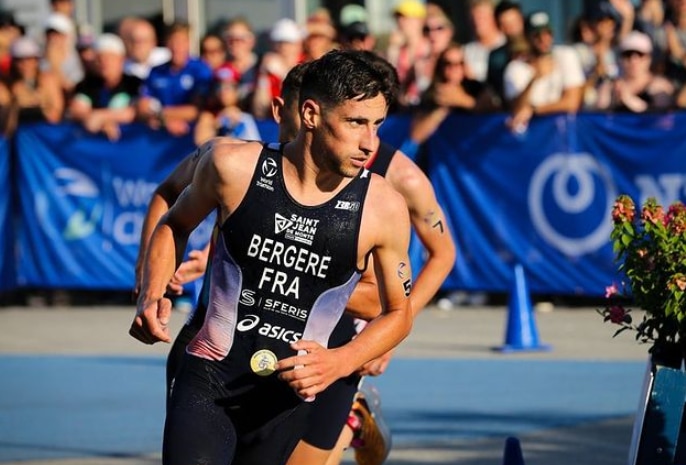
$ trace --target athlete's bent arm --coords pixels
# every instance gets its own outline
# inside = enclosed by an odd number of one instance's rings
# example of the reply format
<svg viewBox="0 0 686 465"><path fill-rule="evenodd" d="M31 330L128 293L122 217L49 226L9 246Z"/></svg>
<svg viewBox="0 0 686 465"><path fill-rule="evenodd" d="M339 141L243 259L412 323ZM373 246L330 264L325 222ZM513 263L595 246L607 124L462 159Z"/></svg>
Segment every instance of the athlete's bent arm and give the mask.
<svg viewBox="0 0 686 465"><path fill-rule="evenodd" d="M410 225L407 207L402 197L380 178L373 196L371 186L363 217L360 242L370 246L361 250L372 250L385 311L369 323L364 332L350 342L336 349L325 349L315 342L302 340L291 345L295 350L307 353L280 360L277 365L281 379L286 380L300 396L307 398L320 392L337 379L350 374L366 362L385 353L402 341L410 331L412 323L412 311L409 298L411 287L411 271L408 255ZM365 254L361 253L358 262L362 264ZM395 227L389 228L390 223Z"/></svg>
<svg viewBox="0 0 686 465"><path fill-rule="evenodd" d="M456 255L456 249L443 210L437 201L433 187L430 181L418 166L402 152L396 151L386 174L386 178L394 189L404 197L409 211L412 227L428 255L414 282L411 296L413 312L415 316L422 311L435 295L454 266ZM372 267L364 274L347 305L347 312L357 318L370 319L381 312L381 303Z"/></svg>
<svg viewBox="0 0 686 465"><path fill-rule="evenodd" d="M163 216L152 234L147 253L143 261L143 279L137 306L137 312L129 332L135 338L145 343L152 344L159 341L170 342L170 337L166 327L171 309L170 301L164 297L166 287L183 256L189 235L211 211L219 205L218 194L222 189L222 182L216 166L216 152L212 151L212 155L201 159L193 177L201 182L191 183L182 193L167 213Z"/></svg>
<svg viewBox="0 0 686 465"><path fill-rule="evenodd" d="M402 152L397 152L392 161L386 177L391 184L406 199L412 225L427 254L424 264L416 276L411 295L413 312L415 316L424 309L438 291L454 266L456 258L456 248L445 215L436 198L434 190L430 181L420 168Z"/></svg>
<svg viewBox="0 0 686 465"><path fill-rule="evenodd" d="M206 150L207 146L202 146L195 150L180 162L177 166L158 186L154 192L145 215L141 233L141 236L135 270L135 291L140 289L142 277L142 266L154 228L162 217L174 203L183 190L191 183L196 166L203 150Z"/></svg>

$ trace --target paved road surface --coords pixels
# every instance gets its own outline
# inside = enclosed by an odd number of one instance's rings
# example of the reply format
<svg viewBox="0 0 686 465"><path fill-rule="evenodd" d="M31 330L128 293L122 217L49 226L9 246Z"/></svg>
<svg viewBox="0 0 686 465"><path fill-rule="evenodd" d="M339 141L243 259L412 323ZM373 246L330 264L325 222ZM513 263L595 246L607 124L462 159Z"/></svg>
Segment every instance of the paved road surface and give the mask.
<svg viewBox="0 0 686 465"><path fill-rule="evenodd" d="M399 347L387 373L373 381L382 393L383 410L394 434L394 446L388 465L442 464L501 465L506 436L519 437L527 465L626 465L634 417L645 367L646 347L638 345L628 333L613 339L610 324L604 324L593 308L556 308L550 312L535 312L540 344L551 344L551 350L503 354L492 349L503 345L508 311L504 307L461 307L451 312L430 308L420 315L410 337ZM0 463L7 465L134 465L160 464L159 445L163 415L163 365L168 345L143 346L126 334L133 314L133 307L24 308L0 308L0 370L5 376L0 377ZM174 334L182 324L185 316L175 312L171 324ZM354 463L350 452L346 464Z"/></svg>

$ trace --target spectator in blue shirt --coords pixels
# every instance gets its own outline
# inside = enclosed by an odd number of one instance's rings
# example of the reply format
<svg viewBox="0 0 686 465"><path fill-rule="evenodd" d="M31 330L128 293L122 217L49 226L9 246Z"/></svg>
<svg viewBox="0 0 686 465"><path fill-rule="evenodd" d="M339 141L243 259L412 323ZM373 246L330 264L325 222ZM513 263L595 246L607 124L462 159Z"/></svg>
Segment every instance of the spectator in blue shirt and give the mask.
<svg viewBox="0 0 686 465"><path fill-rule="evenodd" d="M176 22L168 27L165 44L171 53L171 61L152 68L149 75L142 85L140 98L137 109L139 117L153 128L165 127L170 134L178 136L186 134L191 130L191 124L197 119L202 101L208 94L212 80L212 72L208 65L198 58L190 56L190 33L188 23Z"/></svg>

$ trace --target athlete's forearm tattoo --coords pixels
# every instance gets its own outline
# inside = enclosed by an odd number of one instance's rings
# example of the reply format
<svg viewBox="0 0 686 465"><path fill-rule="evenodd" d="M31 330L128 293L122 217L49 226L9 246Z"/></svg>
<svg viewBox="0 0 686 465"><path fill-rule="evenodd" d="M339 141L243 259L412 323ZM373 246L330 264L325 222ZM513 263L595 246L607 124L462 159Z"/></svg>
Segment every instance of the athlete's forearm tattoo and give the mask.
<svg viewBox="0 0 686 465"><path fill-rule="evenodd" d="M398 278L402 281L405 296L408 297L410 294L412 285L411 278L408 265L404 262L400 262L397 269L397 274Z"/></svg>
<svg viewBox="0 0 686 465"><path fill-rule="evenodd" d="M428 224L433 228L438 228L440 234L444 234L444 227L442 218L434 211L429 211L424 217L424 222Z"/></svg>

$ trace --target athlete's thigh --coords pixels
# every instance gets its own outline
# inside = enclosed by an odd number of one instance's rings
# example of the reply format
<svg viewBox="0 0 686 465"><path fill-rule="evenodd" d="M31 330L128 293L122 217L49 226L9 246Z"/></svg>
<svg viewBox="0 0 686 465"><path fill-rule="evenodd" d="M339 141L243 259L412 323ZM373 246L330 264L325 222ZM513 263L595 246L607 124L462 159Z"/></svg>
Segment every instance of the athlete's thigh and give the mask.
<svg viewBox="0 0 686 465"><path fill-rule="evenodd" d="M227 465L232 463L236 447L236 433L233 423L218 400L221 396L221 387L212 376L211 362L190 355L186 355L175 381L167 413L164 432L163 451L163 465L187 465L192 464L215 465Z"/></svg>
<svg viewBox="0 0 686 465"><path fill-rule="evenodd" d="M355 375L340 379L333 383L325 390L317 395L312 405L306 432L303 437L303 441L310 445L320 449L329 450L333 449L345 424L351 409L354 396L357 391L360 378Z"/></svg>
<svg viewBox="0 0 686 465"><path fill-rule="evenodd" d="M184 358L186 352L186 348L188 344L195 336L200 328L186 324L182 328L173 343L167 358L166 369L167 393L167 397L169 398L175 377Z"/></svg>
<svg viewBox="0 0 686 465"><path fill-rule="evenodd" d="M235 458L232 465L284 465L305 432L311 406L307 403L303 403L282 413L258 430L239 438Z"/></svg>

